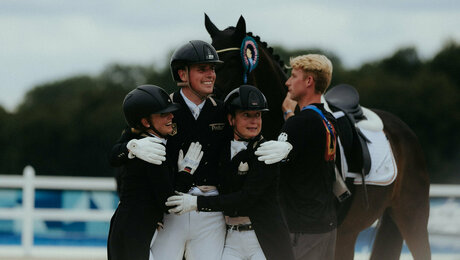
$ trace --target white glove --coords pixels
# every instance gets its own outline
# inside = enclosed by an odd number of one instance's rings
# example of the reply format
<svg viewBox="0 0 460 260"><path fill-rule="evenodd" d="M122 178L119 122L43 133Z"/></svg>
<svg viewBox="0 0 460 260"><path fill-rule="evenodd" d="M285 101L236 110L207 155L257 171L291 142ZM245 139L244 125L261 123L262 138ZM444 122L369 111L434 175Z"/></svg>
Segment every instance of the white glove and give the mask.
<svg viewBox="0 0 460 260"><path fill-rule="evenodd" d="M175 207L168 210L169 213L174 213L179 215L195 210L197 210L197 196L176 192L179 195L176 195L169 197L165 203L166 206L175 206Z"/></svg>
<svg viewBox="0 0 460 260"><path fill-rule="evenodd" d="M275 141L271 140L273 141L268 141L261 144L259 148L256 150L255 155L259 156L258 159L260 161L264 161L266 165L270 164L273 164L279 162L287 157L289 153L292 149L292 145L288 142L284 141Z"/></svg>
<svg viewBox="0 0 460 260"><path fill-rule="evenodd" d="M134 139L128 142L127 147L129 150L128 158L132 159L132 158L136 157L147 162L157 165L161 165L166 159L165 154L166 156L166 148L159 139L152 137L147 137L140 139Z"/></svg>
<svg viewBox="0 0 460 260"><path fill-rule="evenodd" d="M181 171L185 171L193 175L193 174L198 167L201 160L203 156L203 152L201 150L202 147L199 142L193 143L195 142L192 142L189 147L187 153L184 158L182 149L179 151L178 164L178 170Z"/></svg>

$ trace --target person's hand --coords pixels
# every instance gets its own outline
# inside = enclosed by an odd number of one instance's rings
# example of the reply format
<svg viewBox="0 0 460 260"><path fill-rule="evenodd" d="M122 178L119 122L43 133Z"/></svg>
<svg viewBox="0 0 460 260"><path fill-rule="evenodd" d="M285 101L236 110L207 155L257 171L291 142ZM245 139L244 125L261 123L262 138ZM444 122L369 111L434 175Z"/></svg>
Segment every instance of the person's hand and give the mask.
<svg viewBox="0 0 460 260"><path fill-rule="evenodd" d="M173 206L175 207L168 210L169 213L173 213L179 215L195 210L197 210L197 196L176 192L179 195L170 196L165 203L166 206Z"/></svg>
<svg viewBox="0 0 460 260"><path fill-rule="evenodd" d="M273 164L279 162L287 157L289 153L292 149L292 145L289 142L285 141L275 141L271 140L273 141L268 141L261 144L259 148L256 150L255 155L259 156L258 159L260 161L264 161L266 165L270 164Z"/></svg>
<svg viewBox="0 0 460 260"><path fill-rule="evenodd" d="M291 96L289 92L288 92L282 104L282 109L285 120L289 117L295 114L294 113L294 112L297 105L297 102L291 99Z"/></svg>
<svg viewBox="0 0 460 260"><path fill-rule="evenodd" d="M197 143L192 142L190 145L186 155L185 154L185 158L182 150L179 151L178 164L178 170L181 171L185 171L193 175L195 171L198 167L201 160L203 156L203 152L201 150L202 147L199 142L195 142Z"/></svg>
<svg viewBox="0 0 460 260"><path fill-rule="evenodd" d="M132 159L132 158L136 157L147 162L157 165L161 165L166 159L165 154L166 156L166 148L159 139L152 137L147 137L140 139L134 139L128 142L127 147L129 151L128 158Z"/></svg>

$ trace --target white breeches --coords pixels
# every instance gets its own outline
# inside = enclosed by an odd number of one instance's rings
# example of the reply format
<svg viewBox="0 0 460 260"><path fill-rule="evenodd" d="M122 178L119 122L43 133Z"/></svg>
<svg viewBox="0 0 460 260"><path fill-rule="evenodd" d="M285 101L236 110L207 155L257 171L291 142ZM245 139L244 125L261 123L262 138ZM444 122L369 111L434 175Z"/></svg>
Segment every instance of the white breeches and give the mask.
<svg viewBox="0 0 460 260"><path fill-rule="evenodd" d="M154 260L182 260L185 252L185 258L188 260L215 260L221 258L225 239L226 226L222 212L197 212L193 211L182 215L165 214L164 219L164 229L160 230L151 248L152 254Z"/></svg>
<svg viewBox="0 0 460 260"><path fill-rule="evenodd" d="M244 231L228 230L227 234L223 253L222 260L267 260L261 248L257 238L254 230Z"/></svg>

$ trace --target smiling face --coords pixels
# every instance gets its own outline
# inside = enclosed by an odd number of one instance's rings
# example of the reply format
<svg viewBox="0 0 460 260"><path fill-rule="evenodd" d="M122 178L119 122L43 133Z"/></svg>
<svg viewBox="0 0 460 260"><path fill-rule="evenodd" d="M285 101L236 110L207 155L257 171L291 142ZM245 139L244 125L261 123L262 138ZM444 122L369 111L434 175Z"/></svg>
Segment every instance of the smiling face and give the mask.
<svg viewBox="0 0 460 260"><path fill-rule="evenodd" d="M194 91L203 96L206 96L213 93L214 84L216 79L215 66L214 64L194 64L189 66L188 78L185 70L179 70L178 73L182 81L186 82L188 81L190 86ZM187 94L188 89L184 87L183 91Z"/></svg>
<svg viewBox="0 0 460 260"><path fill-rule="evenodd" d="M172 125L173 114L169 112L170 113L155 114L151 114L149 119L154 128L163 136L167 136L173 132L173 123ZM151 133L156 134L151 130L149 128L149 132L151 131Z"/></svg>
<svg viewBox="0 0 460 260"><path fill-rule="evenodd" d="M237 110L234 116L228 114L228 119L231 126L233 126L234 132L234 137L237 141L241 138L250 139L257 136L261 132L262 122L262 113L261 111L241 110Z"/></svg>

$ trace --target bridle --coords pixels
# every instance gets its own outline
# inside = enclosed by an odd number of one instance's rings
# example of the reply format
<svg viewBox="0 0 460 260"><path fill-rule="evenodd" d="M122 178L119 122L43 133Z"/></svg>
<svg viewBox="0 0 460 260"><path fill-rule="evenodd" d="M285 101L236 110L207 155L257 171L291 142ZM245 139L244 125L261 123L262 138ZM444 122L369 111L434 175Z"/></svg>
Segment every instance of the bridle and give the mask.
<svg viewBox="0 0 460 260"><path fill-rule="evenodd" d="M234 47L229 47L231 48L227 48L220 50L216 50L216 51L218 54L221 53L232 51L240 51L241 49L242 48Z"/></svg>
<svg viewBox="0 0 460 260"><path fill-rule="evenodd" d="M219 54L232 51L239 51L243 67L243 84L247 84L248 74L252 71L257 67L259 58L259 53L256 41L251 36L246 36L242 41L241 48L235 47L231 47L215 51Z"/></svg>

